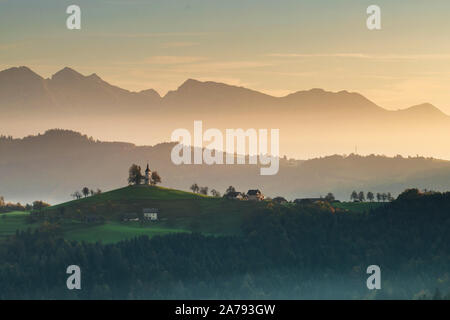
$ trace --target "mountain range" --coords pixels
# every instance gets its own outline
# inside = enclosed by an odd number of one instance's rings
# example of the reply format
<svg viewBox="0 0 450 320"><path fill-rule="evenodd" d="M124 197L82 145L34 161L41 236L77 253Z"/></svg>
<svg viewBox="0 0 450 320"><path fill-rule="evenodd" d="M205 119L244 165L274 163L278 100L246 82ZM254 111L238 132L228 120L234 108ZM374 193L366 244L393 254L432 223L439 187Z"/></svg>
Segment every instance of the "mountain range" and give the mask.
<svg viewBox="0 0 450 320"><path fill-rule="evenodd" d="M129 141L137 144L148 145L170 140L171 132L178 128L192 129L194 120L202 120L205 127L222 129L231 128L280 128L280 148L282 153L297 158L308 158L337 153L351 153L357 148L362 154L421 155L450 159L450 117L431 104L425 103L396 111L384 109L360 94L346 91L334 92L317 89L301 91L282 97L276 97L245 88L209 81L204 82L188 79L178 88L162 97L153 89L133 92L111 85L95 74L85 76L70 68L64 68L46 80L27 67L15 67L0 72L0 111L4 120L0 133L22 137L28 134L42 132L50 128L64 128L83 132L107 141Z"/></svg>

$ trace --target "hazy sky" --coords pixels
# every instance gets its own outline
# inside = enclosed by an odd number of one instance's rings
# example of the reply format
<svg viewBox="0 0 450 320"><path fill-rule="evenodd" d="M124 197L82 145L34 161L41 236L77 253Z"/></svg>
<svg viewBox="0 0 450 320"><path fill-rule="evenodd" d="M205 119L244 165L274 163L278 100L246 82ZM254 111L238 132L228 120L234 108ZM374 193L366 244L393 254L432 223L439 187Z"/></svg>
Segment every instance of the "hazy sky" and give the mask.
<svg viewBox="0 0 450 320"><path fill-rule="evenodd" d="M110 83L132 90L153 88L163 94L178 87L187 78L218 81L244 86L278 96L301 90L318 87L334 91L347 90L360 92L381 106L392 109L402 108L424 102L431 102L450 115L450 0L411 0L407 1L357 0L316 0L312 1L288 0L88 0L38 0L0 0L0 69L24 64L47 78L64 66L70 66L85 74L96 73ZM372 4L380 5L382 12L382 31L369 31L366 27L366 8ZM82 30L66 30L66 7L72 4L78 4L82 10Z"/></svg>

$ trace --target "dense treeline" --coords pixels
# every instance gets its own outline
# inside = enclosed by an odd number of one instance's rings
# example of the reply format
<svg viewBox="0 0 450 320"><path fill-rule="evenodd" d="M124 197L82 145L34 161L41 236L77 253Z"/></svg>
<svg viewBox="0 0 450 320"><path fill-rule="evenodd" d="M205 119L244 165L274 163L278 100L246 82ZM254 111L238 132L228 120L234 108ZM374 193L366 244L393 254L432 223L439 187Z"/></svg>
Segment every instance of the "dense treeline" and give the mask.
<svg viewBox="0 0 450 320"><path fill-rule="evenodd" d="M392 203L365 214L333 212L327 207L314 205L276 206L256 210L243 226L244 237L210 237L197 234L177 234L149 239L144 237L109 245L70 242L62 239L57 225L47 223L40 230L18 233L0 245L0 299L18 298L123 299L158 298L290 298L340 298L344 299L363 298L450 298L450 234L450 193L420 194L416 189L405 193ZM69 291L66 287L66 267L72 264L80 265L82 272L82 290ZM373 264L380 265L382 277L382 290L369 291L366 286L366 267Z"/></svg>
<svg viewBox="0 0 450 320"><path fill-rule="evenodd" d="M29 211L34 210L39 211L46 207L50 206L50 205L44 202L39 200L35 201L31 205L29 204L23 205L19 203L17 203L5 202L4 197L0 195L0 213L4 213L16 211Z"/></svg>

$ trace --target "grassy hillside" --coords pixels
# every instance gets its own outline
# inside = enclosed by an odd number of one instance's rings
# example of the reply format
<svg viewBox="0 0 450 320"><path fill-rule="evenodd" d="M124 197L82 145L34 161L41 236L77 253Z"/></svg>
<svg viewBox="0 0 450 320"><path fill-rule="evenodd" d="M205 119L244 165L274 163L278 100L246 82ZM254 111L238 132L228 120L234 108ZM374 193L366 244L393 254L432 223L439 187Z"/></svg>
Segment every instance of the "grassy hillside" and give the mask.
<svg viewBox="0 0 450 320"><path fill-rule="evenodd" d="M16 230L24 230L28 228L36 228L39 224L28 224L26 221L26 217L30 214L27 212L22 212L18 211L16 212L12 212L0 214L0 239L4 238L10 235L15 234Z"/></svg>
<svg viewBox="0 0 450 320"><path fill-rule="evenodd" d="M172 228L167 228L163 227L158 224L152 224L143 226L136 222L121 223L112 221L105 222L107 223L92 225L87 225L80 223L72 223L72 225L64 227L64 237L69 240L75 240L79 241L92 242L113 243L139 236L145 235L150 238L156 235L165 235L171 233L180 233L187 232L188 230Z"/></svg>
<svg viewBox="0 0 450 320"><path fill-rule="evenodd" d="M112 243L142 235L146 235L150 237L172 233L187 232L196 232L215 235L240 235L242 223L259 207L266 206L265 202L242 201L211 197L167 188L151 186L129 186L78 200L71 201L47 208L41 212L42 217L34 224L27 223L27 217L29 213L19 212L14 212L2 215L0 219L0 239L15 233L15 231L38 227L45 220L56 221L60 224L65 238L71 240L94 242ZM141 215L143 208L156 208L160 209L159 221L142 223L135 221L122 222L123 217L130 214ZM334 207L354 212L365 212L383 206L383 203L371 202L356 203L352 202L333 203Z"/></svg>
<svg viewBox="0 0 450 320"><path fill-rule="evenodd" d="M48 208L41 213L44 217L61 221L66 238L76 240L114 242L142 235L154 236L177 232L199 232L207 234L226 235L240 234L242 222L259 206L264 206L265 203L231 200L210 197L182 191L152 186L130 186L93 196L60 204ZM124 216L132 214L141 215L143 208L156 208L160 209L159 221L142 223L132 221L126 222L121 221ZM86 223L91 218L97 219L101 218L101 221Z"/></svg>

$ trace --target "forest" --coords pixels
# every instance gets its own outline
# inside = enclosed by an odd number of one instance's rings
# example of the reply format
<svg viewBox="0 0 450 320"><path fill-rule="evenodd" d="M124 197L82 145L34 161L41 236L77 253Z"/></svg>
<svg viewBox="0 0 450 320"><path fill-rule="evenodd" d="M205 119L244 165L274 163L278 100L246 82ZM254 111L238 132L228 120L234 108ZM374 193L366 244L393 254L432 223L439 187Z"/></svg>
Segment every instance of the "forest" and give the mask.
<svg viewBox="0 0 450 320"><path fill-rule="evenodd" d="M210 236L197 233L174 234L149 238L144 236L113 244L89 243L63 240L58 223L44 223L40 229L17 232L0 243L0 299L450 299L450 234L450 193L422 192L412 189L404 192L394 201L365 213L347 212L316 204L258 207L244 220L242 236ZM66 286L66 267L73 264L81 266L81 290L68 290ZM374 264L381 267L381 290L368 290L366 286L366 267Z"/></svg>

